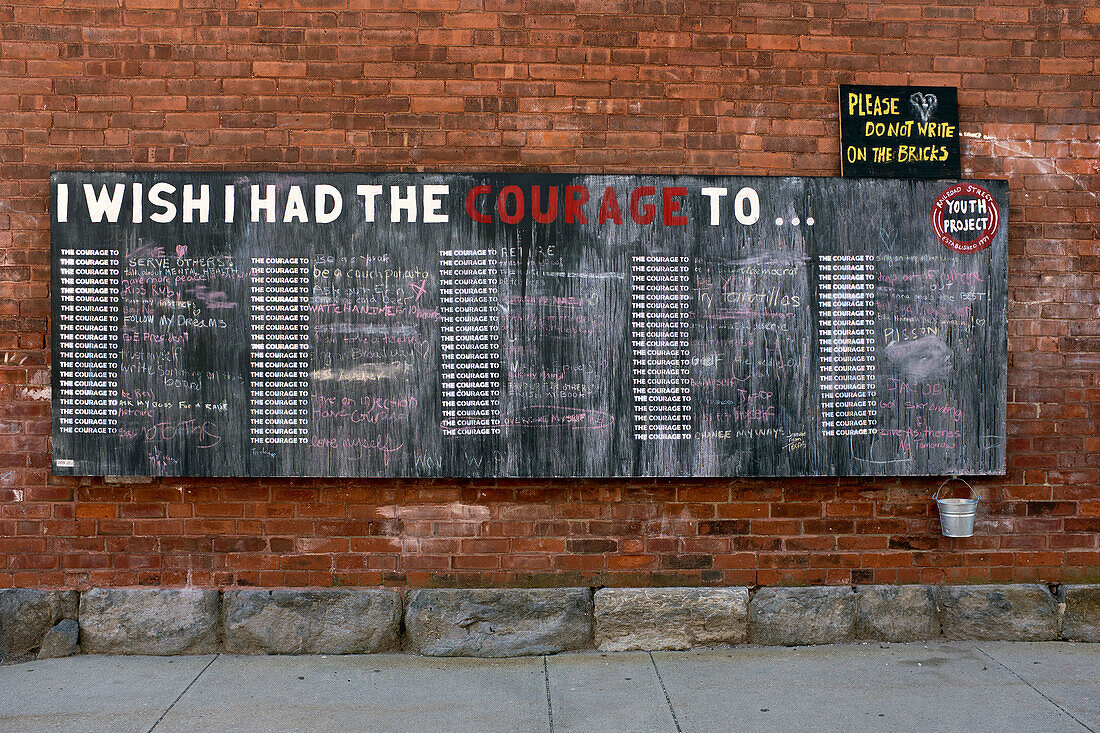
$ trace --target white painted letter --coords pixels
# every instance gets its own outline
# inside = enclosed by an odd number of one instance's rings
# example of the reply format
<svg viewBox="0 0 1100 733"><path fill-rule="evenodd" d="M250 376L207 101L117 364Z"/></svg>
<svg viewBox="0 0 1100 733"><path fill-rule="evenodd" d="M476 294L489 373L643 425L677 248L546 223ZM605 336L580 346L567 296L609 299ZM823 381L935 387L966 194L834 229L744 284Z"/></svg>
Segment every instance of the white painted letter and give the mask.
<svg viewBox="0 0 1100 733"><path fill-rule="evenodd" d="M159 223L167 223L173 221L176 215L177 211L175 204L168 200L162 198L162 194L172 194L176 192L176 187L163 181L152 186L149 191L149 201L156 207L161 207L163 211L152 213L149 218L153 221Z"/></svg>
<svg viewBox="0 0 1100 733"><path fill-rule="evenodd" d="M701 193L710 199L710 224L713 226L720 224L720 198L728 194L728 189L724 187L705 187L701 189Z"/></svg>
<svg viewBox="0 0 1100 733"><path fill-rule="evenodd" d="M449 195L449 185L423 185L423 221L426 223L443 223L448 222L448 214L439 212L441 201L436 197Z"/></svg>
<svg viewBox="0 0 1100 733"><path fill-rule="evenodd" d="M315 187L315 221L318 223L330 223L336 220L339 216L342 210L342 198L338 190L333 185L321 184ZM326 200L332 200L332 209L326 212Z"/></svg>
<svg viewBox="0 0 1100 733"><path fill-rule="evenodd" d="M142 219L143 205L143 185L135 181L132 185L132 223L141 223Z"/></svg>
<svg viewBox="0 0 1100 733"><path fill-rule="evenodd" d="M375 222L375 199L382 193L383 189L381 185L365 185L361 184L356 187L357 194L363 198L365 210L364 213L364 222Z"/></svg>
<svg viewBox="0 0 1100 733"><path fill-rule="evenodd" d="M760 214L760 205L758 193L752 187L744 187L738 191L734 203L734 209L736 218L739 223L745 225L750 225L755 223L759 220ZM748 205L748 212L744 212L744 206L747 201Z"/></svg>
<svg viewBox="0 0 1100 733"><path fill-rule="evenodd" d="M390 186L390 220L395 223L401 221L401 212L406 211L406 221L411 222L416 222L417 218L415 191L415 186L406 186L406 197L400 197L400 186Z"/></svg>
<svg viewBox="0 0 1100 733"><path fill-rule="evenodd" d="M225 223L231 223L234 221L235 209L235 185L226 185L224 192L224 219Z"/></svg>
<svg viewBox="0 0 1100 733"><path fill-rule="evenodd" d="M283 222L288 223L295 219L301 222L309 222L303 197L300 186L295 185L290 187L286 206L284 212Z"/></svg>
<svg viewBox="0 0 1100 733"><path fill-rule="evenodd" d="M91 221L97 223L101 221L106 213L108 223L117 223L124 195L124 183L115 184L113 192L108 199L107 186L102 186L97 196L92 185L85 183L83 187Z"/></svg>
<svg viewBox="0 0 1100 733"><path fill-rule="evenodd" d="M253 184L251 187L251 222L255 223L259 221L259 213L262 208L266 213L266 221L270 223L275 221L275 185L270 184L265 187L265 196L260 199L259 192L260 186Z"/></svg>
<svg viewBox="0 0 1100 733"><path fill-rule="evenodd" d="M56 210L57 222L62 223L67 222L68 196L68 188L67 184L61 183L57 187L57 199Z"/></svg>
<svg viewBox="0 0 1100 733"><path fill-rule="evenodd" d="M199 219L200 223L207 223L209 219L209 205L210 201L209 192L209 186L205 184L200 185L200 194L198 200L193 197L193 185L187 183L183 188L183 199L182 203L183 213L183 221L186 223L193 223L193 213L197 210L199 213Z"/></svg>

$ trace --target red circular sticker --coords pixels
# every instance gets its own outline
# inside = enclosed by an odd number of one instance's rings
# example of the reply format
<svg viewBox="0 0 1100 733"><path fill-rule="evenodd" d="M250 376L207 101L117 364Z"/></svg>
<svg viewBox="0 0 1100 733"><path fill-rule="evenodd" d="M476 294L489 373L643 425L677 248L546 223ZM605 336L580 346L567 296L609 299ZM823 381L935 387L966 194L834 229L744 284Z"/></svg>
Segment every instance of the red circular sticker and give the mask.
<svg viewBox="0 0 1100 733"><path fill-rule="evenodd" d="M999 212L993 196L981 186L968 183L961 183L950 188L937 198L931 210L932 223L936 234L943 245L959 253L972 253L990 246L999 226Z"/></svg>

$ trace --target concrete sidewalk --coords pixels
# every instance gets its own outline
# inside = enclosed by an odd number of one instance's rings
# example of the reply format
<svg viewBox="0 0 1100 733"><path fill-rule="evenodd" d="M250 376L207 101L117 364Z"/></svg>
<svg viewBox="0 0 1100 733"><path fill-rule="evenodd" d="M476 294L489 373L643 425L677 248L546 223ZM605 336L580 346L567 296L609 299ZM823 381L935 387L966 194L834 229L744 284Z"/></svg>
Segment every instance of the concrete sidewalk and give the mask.
<svg viewBox="0 0 1100 733"><path fill-rule="evenodd" d="M411 655L315 656L74 657L0 667L0 731L38 732L147 731L554 731L815 731L1087 731L1100 732L1100 645L1065 643L945 642L906 644L868 644L793 648L745 647L718 651L604 654L593 652L498 660L429 658Z"/></svg>

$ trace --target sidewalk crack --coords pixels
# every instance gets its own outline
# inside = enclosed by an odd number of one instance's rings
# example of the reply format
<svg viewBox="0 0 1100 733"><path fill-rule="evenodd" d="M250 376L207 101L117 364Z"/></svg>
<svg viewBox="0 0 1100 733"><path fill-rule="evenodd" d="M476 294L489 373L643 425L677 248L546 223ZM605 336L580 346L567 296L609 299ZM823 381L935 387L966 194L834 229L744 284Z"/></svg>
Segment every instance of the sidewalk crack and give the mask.
<svg viewBox="0 0 1100 733"><path fill-rule="evenodd" d="M205 665L178 696L173 701L152 726L147 733L152 733L163 719L195 683L205 672L221 655L216 653L213 658Z"/></svg>
<svg viewBox="0 0 1100 733"><path fill-rule="evenodd" d="M680 725L668 692L660 672L657 666L654 658L652 652L647 652L654 670L663 693L669 710L673 720L677 733L682 733L682 729Z"/></svg>
<svg viewBox="0 0 1100 733"><path fill-rule="evenodd" d="M979 645L974 645L976 649L1003 668L1049 702L1059 710L1091 733L1098 733L1095 729L1086 724L1024 678L984 649Z"/></svg>
<svg viewBox="0 0 1100 733"><path fill-rule="evenodd" d="M544 655L542 658L543 664L544 678L546 697L549 725L549 733L554 733L554 723L548 669L547 659Z"/></svg>

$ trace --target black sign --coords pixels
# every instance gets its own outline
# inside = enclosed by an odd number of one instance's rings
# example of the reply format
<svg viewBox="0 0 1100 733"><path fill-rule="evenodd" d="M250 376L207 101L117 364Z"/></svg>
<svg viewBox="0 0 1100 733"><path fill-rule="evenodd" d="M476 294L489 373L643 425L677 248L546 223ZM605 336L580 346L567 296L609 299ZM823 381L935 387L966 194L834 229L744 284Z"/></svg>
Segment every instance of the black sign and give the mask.
<svg viewBox="0 0 1100 733"><path fill-rule="evenodd" d="M451 174L65 173L52 175L53 471L61 475L442 476L671 476L975 474L1003 473L1005 464L1007 186L1002 182L940 182L744 177Z"/></svg>
<svg viewBox="0 0 1100 733"><path fill-rule="evenodd" d="M937 179L958 178L961 174L957 90L953 87L929 87L840 85L841 170L844 177L929 178Z"/></svg>

